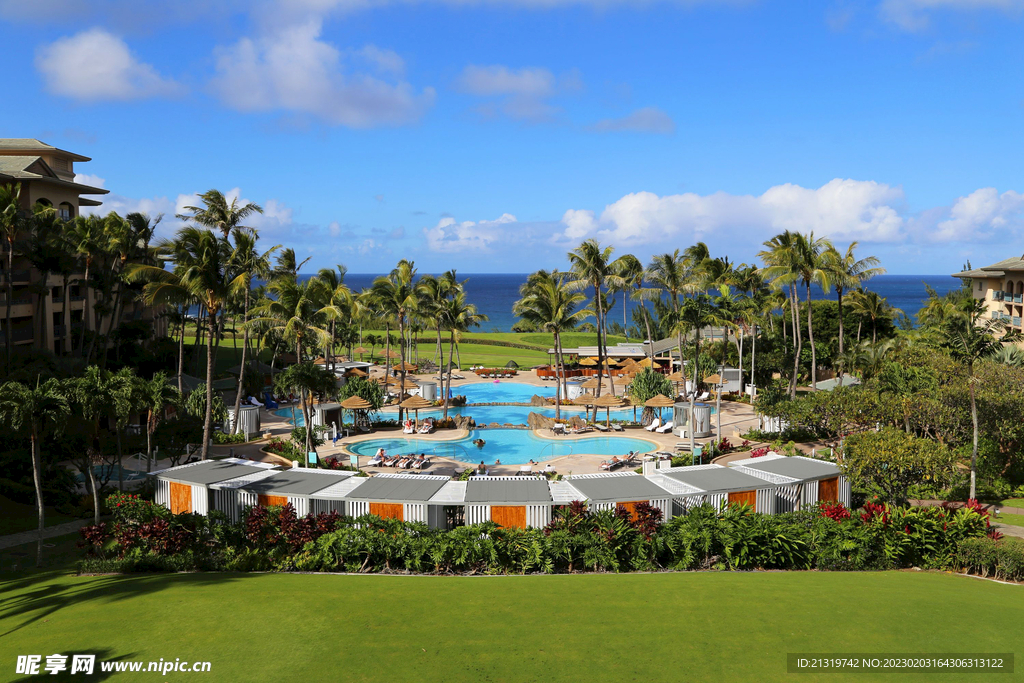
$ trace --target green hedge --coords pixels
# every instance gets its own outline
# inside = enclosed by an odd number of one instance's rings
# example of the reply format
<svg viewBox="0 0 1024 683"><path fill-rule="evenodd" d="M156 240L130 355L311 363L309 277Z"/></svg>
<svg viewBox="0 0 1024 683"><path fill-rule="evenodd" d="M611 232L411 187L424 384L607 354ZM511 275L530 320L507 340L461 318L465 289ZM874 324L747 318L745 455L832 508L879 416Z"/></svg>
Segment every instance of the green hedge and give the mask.
<svg viewBox="0 0 1024 683"><path fill-rule="evenodd" d="M956 555L956 562L961 571L982 576L1011 581L1024 581L1024 542L1014 539L971 538L961 542Z"/></svg>

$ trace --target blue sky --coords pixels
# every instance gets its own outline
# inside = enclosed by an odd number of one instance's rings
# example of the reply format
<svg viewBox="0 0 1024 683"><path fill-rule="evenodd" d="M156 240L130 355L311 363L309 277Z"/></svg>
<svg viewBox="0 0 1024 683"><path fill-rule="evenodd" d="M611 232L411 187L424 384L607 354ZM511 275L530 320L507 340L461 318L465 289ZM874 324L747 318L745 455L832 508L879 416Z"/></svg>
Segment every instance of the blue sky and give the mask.
<svg viewBox="0 0 1024 683"><path fill-rule="evenodd" d="M844 245L855 238L893 273L944 273L1020 254L1024 212L1022 165L1024 0L889 0L814 2L755 0L267 0L263 2L0 0L0 35L6 47L8 105L0 109L0 126L7 137L35 137L94 158L77 170L111 191L103 209L165 213L164 233L175 229L174 212L212 186L265 206L258 224L263 242L294 247L317 267L343 263L353 272L384 272L400 257L414 258L422 271L519 272L564 265L565 251L590 236L643 258L702 240L736 262L752 262L761 242L782 229L814 230Z"/></svg>

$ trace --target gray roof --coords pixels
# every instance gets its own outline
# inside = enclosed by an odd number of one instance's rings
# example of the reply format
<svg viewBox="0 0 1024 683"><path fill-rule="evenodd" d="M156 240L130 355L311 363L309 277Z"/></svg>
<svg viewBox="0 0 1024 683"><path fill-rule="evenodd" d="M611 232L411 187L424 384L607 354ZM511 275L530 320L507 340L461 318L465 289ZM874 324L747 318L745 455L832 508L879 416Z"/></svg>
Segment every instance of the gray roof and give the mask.
<svg viewBox="0 0 1024 683"><path fill-rule="evenodd" d="M249 474L263 471L267 468L212 460L203 463L187 466L157 473L160 478L173 481L192 484L208 485Z"/></svg>
<svg viewBox="0 0 1024 683"><path fill-rule="evenodd" d="M339 482L338 475L333 474L293 471L281 472L243 487L247 491L259 494L271 494L269 493L300 495L310 495Z"/></svg>
<svg viewBox="0 0 1024 683"><path fill-rule="evenodd" d="M388 500L397 501L427 501L439 491L445 484L446 480L440 477L394 477L379 476L368 479L347 497L380 501Z"/></svg>
<svg viewBox="0 0 1024 683"><path fill-rule="evenodd" d="M770 486L770 482L729 468L723 467L693 469L685 467L685 468L658 470L659 473L704 491L710 492L748 490Z"/></svg>
<svg viewBox="0 0 1024 683"><path fill-rule="evenodd" d="M466 503L479 502L500 504L506 502L526 503L533 502L552 502L547 482L539 479L508 479L500 478L490 479L485 478L472 478L467 482Z"/></svg>
<svg viewBox="0 0 1024 683"><path fill-rule="evenodd" d="M61 152L69 156L78 161L90 161L90 158L58 148L43 142L37 139L27 138L0 138L0 150Z"/></svg>
<svg viewBox="0 0 1024 683"><path fill-rule="evenodd" d="M742 465L748 468L798 479L813 479L838 476L841 472L835 464L819 460L807 459L800 457L784 457L771 459L760 462L756 460L746 462Z"/></svg>
<svg viewBox="0 0 1024 683"><path fill-rule="evenodd" d="M600 477L573 479L569 480L570 485L582 493L592 502L625 502L668 497L672 494L641 476L625 476L623 477Z"/></svg>

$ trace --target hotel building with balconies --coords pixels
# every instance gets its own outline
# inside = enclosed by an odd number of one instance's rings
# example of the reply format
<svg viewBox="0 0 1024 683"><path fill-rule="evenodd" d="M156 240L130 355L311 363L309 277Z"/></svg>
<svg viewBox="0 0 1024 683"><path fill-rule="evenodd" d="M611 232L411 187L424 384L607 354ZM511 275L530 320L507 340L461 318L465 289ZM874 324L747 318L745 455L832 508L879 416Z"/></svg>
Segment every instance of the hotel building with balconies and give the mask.
<svg viewBox="0 0 1024 683"><path fill-rule="evenodd" d="M986 267L955 273L954 277L970 281L974 299L985 301L988 318L1005 320L1009 330L1022 331L1022 320L1024 320L1024 256L1006 259Z"/></svg>

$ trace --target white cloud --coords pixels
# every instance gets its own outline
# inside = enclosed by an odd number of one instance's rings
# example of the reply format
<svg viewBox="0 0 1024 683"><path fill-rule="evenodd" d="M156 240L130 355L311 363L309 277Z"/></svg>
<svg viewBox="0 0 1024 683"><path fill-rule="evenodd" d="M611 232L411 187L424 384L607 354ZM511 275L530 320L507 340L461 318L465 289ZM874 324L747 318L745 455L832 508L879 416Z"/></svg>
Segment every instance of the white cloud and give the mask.
<svg viewBox="0 0 1024 683"><path fill-rule="evenodd" d="M75 173L74 182L98 188L104 189L105 179L95 175L79 173Z"/></svg>
<svg viewBox="0 0 1024 683"><path fill-rule="evenodd" d="M604 119L592 125L590 129L597 132L634 132L668 134L675 132L675 124L672 118L664 111L656 107L646 107L637 110L624 117Z"/></svg>
<svg viewBox="0 0 1024 683"><path fill-rule="evenodd" d="M944 220L938 221L933 231L929 229L927 220L921 221L920 229L930 236L933 240L945 242L965 242L990 238L994 235L995 231L1005 231L1003 235L1016 233L1024 227L1024 194L1008 191L1001 194L994 188L981 188L966 196L958 199L948 211L948 217Z"/></svg>
<svg viewBox="0 0 1024 683"><path fill-rule="evenodd" d="M99 28L93 28L40 47L34 64L45 80L48 90L55 94L85 101L124 100L179 95L184 89L177 83L160 75L152 65L138 61L122 39Z"/></svg>
<svg viewBox="0 0 1024 683"><path fill-rule="evenodd" d="M416 121L433 104L434 92L431 87L417 93L408 82L400 81L391 82L366 74L348 73L338 48L320 39L321 23L315 19L302 24L292 25L257 39L243 38L230 47L217 49L216 76L211 82L211 89L226 105L241 111L287 111L313 115L331 124L362 128L386 125L400 125ZM381 51L366 53L364 48L363 58L374 55L378 72L383 64L395 69L397 55Z"/></svg>
<svg viewBox="0 0 1024 683"><path fill-rule="evenodd" d="M457 90L489 101L476 108L478 112L486 118L493 118L500 114L516 120L536 122L552 119L560 110L548 101L559 94L577 92L583 88L579 72L572 70L559 79L550 70L539 67L527 67L515 69L502 65L470 65L465 67L455 83Z"/></svg>
<svg viewBox="0 0 1024 683"><path fill-rule="evenodd" d="M966 11L993 10L1019 16L1024 10L1024 0L882 0L879 6L879 12L883 19L907 31L918 31L928 27L930 14L942 10Z"/></svg>
<svg viewBox="0 0 1024 683"><path fill-rule="evenodd" d="M402 57L392 50L378 48L377 46L371 45L367 45L362 48L352 53L366 62L379 72L400 77L404 74L405 68L405 63Z"/></svg>
<svg viewBox="0 0 1024 683"><path fill-rule="evenodd" d="M777 185L759 196L730 194L722 192L706 195L691 193L662 196L649 192L632 193L607 206L596 221L590 212L568 211L563 218L564 230L553 237L555 242L574 242L591 235L620 244L656 244L704 239L711 234L720 235L733 234L747 240L764 238L775 232L787 229L808 231L838 239L883 242L897 241L904 237L904 219L892 205L903 203L903 190L875 182L836 179L817 189L810 189L791 184Z"/></svg>
<svg viewBox="0 0 1024 683"><path fill-rule="evenodd" d="M422 230L429 250L436 252L448 253L467 252L487 252L495 242L502 240L509 230L510 225L517 222L516 216L504 212L498 219L492 221L484 220L477 222L471 221L457 222L454 218L444 217L435 227Z"/></svg>

